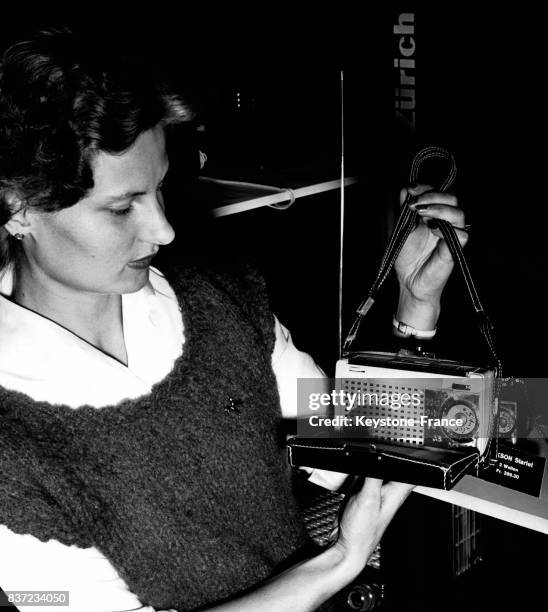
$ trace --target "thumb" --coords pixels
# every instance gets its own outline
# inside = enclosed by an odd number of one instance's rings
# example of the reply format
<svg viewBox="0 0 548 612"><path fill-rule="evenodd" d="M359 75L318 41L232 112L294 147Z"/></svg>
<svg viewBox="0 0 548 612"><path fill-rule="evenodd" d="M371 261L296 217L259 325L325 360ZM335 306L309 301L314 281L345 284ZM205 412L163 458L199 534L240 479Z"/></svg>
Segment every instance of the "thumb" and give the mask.
<svg viewBox="0 0 548 612"><path fill-rule="evenodd" d="M378 512L381 502L382 479L366 477L362 485L348 500L352 500L356 508L368 514L373 509Z"/></svg>
<svg viewBox="0 0 548 612"><path fill-rule="evenodd" d="M415 487L415 485L406 483L394 482L389 482L382 486L381 495L382 502L381 511L384 519L388 523L392 518L408 496Z"/></svg>

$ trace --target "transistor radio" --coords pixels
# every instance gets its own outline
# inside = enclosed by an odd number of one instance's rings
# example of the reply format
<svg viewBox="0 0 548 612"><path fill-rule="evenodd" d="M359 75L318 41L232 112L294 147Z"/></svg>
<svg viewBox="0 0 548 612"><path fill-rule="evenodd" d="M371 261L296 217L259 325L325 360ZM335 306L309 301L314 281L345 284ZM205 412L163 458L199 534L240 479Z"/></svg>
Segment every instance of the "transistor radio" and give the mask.
<svg viewBox="0 0 548 612"><path fill-rule="evenodd" d="M341 401L333 407L332 420L338 426L314 435L295 436L289 443L290 463L352 474L361 474L450 490L466 473L477 475L481 466L487 465L491 456L490 447L495 436L496 410L496 381L494 369L469 366L458 362L421 356L368 352L353 352L337 362L335 390Z"/></svg>
<svg viewBox="0 0 548 612"><path fill-rule="evenodd" d="M412 355L368 352L359 352L351 354L337 363L336 376L336 389L345 401L335 407L335 414L343 414L350 417L349 427L357 425L362 427L360 434L368 438L419 446L428 446L455 448L467 447L477 449L480 457L484 455L494 431L494 370L470 366L452 361Z"/></svg>
<svg viewBox="0 0 548 612"><path fill-rule="evenodd" d="M450 489L467 473L477 474L480 467L489 463L492 442L497 439L497 395L501 373L501 364L494 347L491 325L480 302L458 239L452 226L447 221L438 221L438 226L463 277L493 362L493 367L476 367L457 362L404 351L395 354L351 350L363 318L373 304L377 292L385 280L403 245L416 223L416 213L410 209L406 199L383 259L378 275L367 297L360 306L343 348L342 357L337 363L335 390L341 400L333 406L336 427L313 436L297 436L289 441L289 456L292 464L320 468L352 474L362 474L421 485ZM440 189L445 190L451 186L456 173L455 159L446 151L433 146L420 151L413 161L410 182L416 182L420 164L431 157L450 161L451 171Z"/></svg>

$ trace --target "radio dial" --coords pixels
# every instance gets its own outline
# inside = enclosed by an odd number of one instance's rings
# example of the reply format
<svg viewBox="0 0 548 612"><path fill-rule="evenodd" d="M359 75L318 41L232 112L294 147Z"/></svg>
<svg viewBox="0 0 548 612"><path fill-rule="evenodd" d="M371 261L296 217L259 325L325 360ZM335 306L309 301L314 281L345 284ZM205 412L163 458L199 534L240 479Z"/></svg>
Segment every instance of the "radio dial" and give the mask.
<svg viewBox="0 0 548 612"><path fill-rule="evenodd" d="M470 402L460 399L458 400L449 400L442 408L442 418L454 421L458 420L462 422L462 425L449 425L443 427L445 434L452 438L471 438L476 432L479 426L478 418L474 407Z"/></svg>

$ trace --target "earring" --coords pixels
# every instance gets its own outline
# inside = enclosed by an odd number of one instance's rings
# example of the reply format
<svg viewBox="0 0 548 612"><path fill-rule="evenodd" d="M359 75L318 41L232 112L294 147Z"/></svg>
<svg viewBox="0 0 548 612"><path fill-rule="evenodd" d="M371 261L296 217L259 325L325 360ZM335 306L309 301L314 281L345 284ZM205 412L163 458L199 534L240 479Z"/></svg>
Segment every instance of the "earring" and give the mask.
<svg viewBox="0 0 548 612"><path fill-rule="evenodd" d="M24 235L20 233L17 233L13 235L14 238L20 241L23 240L24 236Z"/></svg>

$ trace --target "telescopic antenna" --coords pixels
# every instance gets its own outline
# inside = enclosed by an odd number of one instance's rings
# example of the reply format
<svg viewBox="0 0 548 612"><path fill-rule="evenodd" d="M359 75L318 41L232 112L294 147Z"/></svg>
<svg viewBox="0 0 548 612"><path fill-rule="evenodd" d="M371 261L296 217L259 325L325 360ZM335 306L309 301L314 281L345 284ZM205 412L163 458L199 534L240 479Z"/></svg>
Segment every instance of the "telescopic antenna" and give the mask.
<svg viewBox="0 0 548 612"><path fill-rule="evenodd" d="M339 360L342 356L342 343L343 345L342 330L343 286L343 259L344 237L345 201L345 181L344 152L345 148L344 143L344 71L340 70L340 88L341 110L340 124L341 134L341 161L340 198L340 234L339 257L339 281L338 285L339 289L338 304L338 344Z"/></svg>

